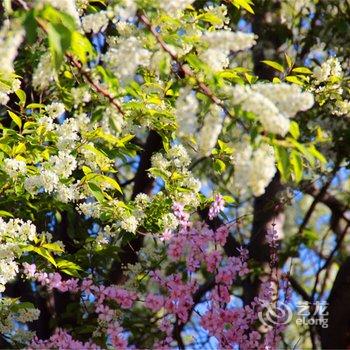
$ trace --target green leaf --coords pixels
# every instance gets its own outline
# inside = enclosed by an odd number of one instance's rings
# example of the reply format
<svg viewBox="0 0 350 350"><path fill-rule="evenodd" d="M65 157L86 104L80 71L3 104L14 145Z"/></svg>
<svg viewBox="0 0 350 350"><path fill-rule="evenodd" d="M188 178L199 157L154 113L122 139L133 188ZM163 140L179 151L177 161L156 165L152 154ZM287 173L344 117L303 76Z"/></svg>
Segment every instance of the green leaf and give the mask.
<svg viewBox="0 0 350 350"><path fill-rule="evenodd" d="M10 111L8 111L9 114L11 118L17 126L21 129L22 125L22 121L21 118L14 113Z"/></svg>
<svg viewBox="0 0 350 350"><path fill-rule="evenodd" d="M32 103L26 106L27 109L41 109L45 108L45 105L44 104L36 103Z"/></svg>
<svg viewBox="0 0 350 350"><path fill-rule="evenodd" d="M231 196L225 195L227 196L223 196L224 201L229 204L235 203L237 201Z"/></svg>
<svg viewBox="0 0 350 350"><path fill-rule="evenodd" d="M226 165L223 161L219 159L215 159L214 164L214 170L221 174L222 173L226 170Z"/></svg>
<svg viewBox="0 0 350 350"><path fill-rule="evenodd" d="M51 263L52 265L57 266L57 265L53 257L49 251L42 247L33 247L32 250L43 257Z"/></svg>
<svg viewBox="0 0 350 350"><path fill-rule="evenodd" d="M0 210L0 217L14 217L12 214L6 211L2 210Z"/></svg>
<svg viewBox="0 0 350 350"><path fill-rule="evenodd" d="M35 18L36 17L36 13L34 9L31 9L27 14L23 22L24 28L25 28L26 36L28 44L33 44L36 42L38 34L38 27L37 22Z"/></svg>
<svg viewBox="0 0 350 350"><path fill-rule="evenodd" d="M325 157L324 157L322 153L321 153L316 149L314 145L312 145L308 147L308 151L317 159L322 163L327 163L327 161Z"/></svg>
<svg viewBox="0 0 350 350"><path fill-rule="evenodd" d="M88 182L88 185L90 190L93 195L99 202L103 202L105 199L105 198L102 191L99 187L99 186L92 182Z"/></svg>
<svg viewBox="0 0 350 350"><path fill-rule="evenodd" d="M304 85L302 81L300 80L295 76L287 76L285 79L286 81L297 84L298 85Z"/></svg>
<svg viewBox="0 0 350 350"><path fill-rule="evenodd" d="M290 127L289 131L294 138L297 139L299 138L300 134L299 126L297 122L293 121L291 121L290 126Z"/></svg>
<svg viewBox="0 0 350 350"><path fill-rule="evenodd" d="M24 107L26 102L26 95L24 91L20 89L19 89L15 92L16 94L19 99L19 105Z"/></svg>
<svg viewBox="0 0 350 350"><path fill-rule="evenodd" d="M295 180L298 184L301 181L302 177L303 170L303 166L302 159L299 153L293 150L290 155L290 162L293 168L293 171L295 176Z"/></svg>
<svg viewBox="0 0 350 350"><path fill-rule="evenodd" d="M268 60L263 60L262 62L267 65L283 73L284 71L284 67L280 64L276 62Z"/></svg>
<svg viewBox="0 0 350 350"><path fill-rule="evenodd" d="M309 74L313 74L313 73L309 68L305 67L297 67L293 69L292 72L294 73Z"/></svg>
<svg viewBox="0 0 350 350"><path fill-rule="evenodd" d="M42 247L47 249L48 250L59 253L64 252L63 248L58 244L56 243L46 243L42 245Z"/></svg>
<svg viewBox="0 0 350 350"><path fill-rule="evenodd" d="M250 4L253 4L252 1L248 0L231 0L233 4L234 5L238 8L242 7L243 8L249 12L249 13L254 14L254 12Z"/></svg>
<svg viewBox="0 0 350 350"><path fill-rule="evenodd" d="M283 147L279 146L275 146L275 152L277 164L277 167L280 172L282 179L282 180L286 181L289 179L290 173L290 167L289 156L287 150Z"/></svg>
<svg viewBox="0 0 350 350"><path fill-rule="evenodd" d="M84 36L78 32L74 31L72 34L71 39L71 49L73 53L77 56L80 61L84 64L90 59L94 57L94 51L93 47L88 39Z"/></svg>
<svg viewBox="0 0 350 350"><path fill-rule="evenodd" d="M293 65L293 62L290 56L286 53L285 54L285 58L289 69L291 69Z"/></svg>
<svg viewBox="0 0 350 350"><path fill-rule="evenodd" d="M112 178L109 177L104 175L99 175L98 174L97 181L100 181L100 179L104 182L108 183L109 184L114 188L121 193L122 193L122 190L120 186L117 181Z"/></svg>

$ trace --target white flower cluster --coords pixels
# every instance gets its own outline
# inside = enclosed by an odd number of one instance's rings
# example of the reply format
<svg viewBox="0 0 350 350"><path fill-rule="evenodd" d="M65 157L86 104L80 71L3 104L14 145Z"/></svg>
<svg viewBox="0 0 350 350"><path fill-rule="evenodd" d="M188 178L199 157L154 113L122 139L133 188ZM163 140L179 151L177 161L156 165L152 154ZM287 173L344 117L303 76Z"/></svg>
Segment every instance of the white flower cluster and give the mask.
<svg viewBox="0 0 350 350"><path fill-rule="evenodd" d="M11 298L4 297L0 299L0 315L1 313L0 332L2 334L6 334L6 337L8 337L14 342L18 344L26 344L34 337L35 333L18 327L18 322L25 323L34 321L38 319L40 314L40 310L34 308L24 307L24 305Z"/></svg>
<svg viewBox="0 0 350 350"><path fill-rule="evenodd" d="M65 111L65 107L63 103L57 102L53 102L45 107L46 111L48 115L51 119L55 119L62 115Z"/></svg>
<svg viewBox="0 0 350 350"><path fill-rule="evenodd" d="M65 120L62 124L58 125L57 123L55 126L55 132L58 138L57 141L57 146L59 150L67 151L69 150L73 150L76 146L76 145L80 138L78 134L79 130L79 126L78 121L73 118L70 118Z"/></svg>
<svg viewBox="0 0 350 350"><path fill-rule="evenodd" d="M170 181L172 185L180 189L175 191L170 195L174 202L178 202L195 207L198 205L197 193L200 191L201 185L200 181L193 177L192 173L188 170L191 160L185 148L181 145L175 145L166 152L165 156L160 153L153 154L151 161L152 163L152 168L156 169L155 173L151 168L151 174L155 177L160 175L166 183ZM162 192L160 192L156 195L162 196ZM191 191L184 191L181 189L186 189ZM175 172L176 177L173 176Z"/></svg>
<svg viewBox="0 0 350 350"><path fill-rule="evenodd" d="M101 207L99 203L97 202L83 202L85 203L80 203L77 207L78 212L88 217L97 218L100 216L101 212Z"/></svg>
<svg viewBox="0 0 350 350"><path fill-rule="evenodd" d="M215 146L219 135L222 129L223 117L223 113L222 108L214 104L210 106L210 109L206 116L205 116L203 125L197 137L197 142L199 155L204 156L209 156L212 150Z"/></svg>
<svg viewBox="0 0 350 350"><path fill-rule="evenodd" d="M89 91L89 87L87 86L79 86L79 87L71 89L71 93L74 103L74 107L76 108L81 105L85 105L87 103L91 101L91 95Z"/></svg>
<svg viewBox="0 0 350 350"><path fill-rule="evenodd" d="M6 20L3 21L3 24L0 30L0 82L1 80L0 89L0 105L4 105L8 103L9 99L9 94L16 91L20 88L20 82L13 74L14 69L13 64L16 57L18 49L23 40L24 35L24 31L19 22L15 21Z"/></svg>
<svg viewBox="0 0 350 350"><path fill-rule="evenodd" d="M109 20L108 16L106 11L100 11L95 13L86 15L82 17L81 21L84 32L88 33L92 32L93 33L97 33L105 30L107 27Z"/></svg>
<svg viewBox="0 0 350 350"><path fill-rule="evenodd" d="M290 118L294 117L298 111L305 111L312 107L314 100L313 95L309 92L303 92L299 86L285 83L276 84L270 83L259 83L251 87L247 86L236 85L230 89L231 94L230 98L233 105L240 105L243 110L254 113L256 115L266 131L285 136L289 130L290 122Z"/></svg>
<svg viewBox="0 0 350 350"><path fill-rule="evenodd" d="M27 171L26 164L24 161L10 158L5 158L7 159L4 159L3 169L10 177L15 179L20 175L25 175Z"/></svg>
<svg viewBox="0 0 350 350"><path fill-rule="evenodd" d="M179 223L178 219L176 217L173 213L167 213L162 216L162 220L164 229L167 229L174 230L178 227Z"/></svg>
<svg viewBox="0 0 350 350"><path fill-rule="evenodd" d="M118 45L109 49L104 56L105 62L122 82L132 79L134 76L138 67L141 66L148 66L150 62L151 56L151 52L143 48L139 40L135 37L129 37L131 38L122 39L118 41Z"/></svg>
<svg viewBox="0 0 350 350"><path fill-rule="evenodd" d="M21 84L20 80L13 77L14 76L8 75L10 76L6 77L6 83L5 81L1 81L2 79L0 78L1 83L0 86L0 105L5 105L8 103L9 99L9 94L15 92L19 89Z"/></svg>
<svg viewBox="0 0 350 350"><path fill-rule="evenodd" d="M341 115L350 115L350 101L344 98L343 95L344 90L341 83L342 81L343 73L341 65L339 61L336 57L331 57L321 64L322 65L315 68L313 72L314 82L313 80L314 86L311 88L314 92L316 101L322 105L326 102L328 102L327 106L330 110L331 114L340 116Z"/></svg>
<svg viewBox="0 0 350 350"><path fill-rule="evenodd" d="M23 220L17 219L10 219L7 223L0 217L0 288L0 292L4 292L6 283L14 278L18 272L18 266L15 260L21 253L20 244L25 244L29 241L33 241L36 236L36 227L29 221L24 222Z"/></svg>
<svg viewBox="0 0 350 350"><path fill-rule="evenodd" d="M24 186L25 190L33 195L35 195L42 191L49 194L56 193L57 197L61 202L66 203L80 199L81 196L78 190L78 186L79 182L68 185L63 184L59 179L68 179L77 166L77 162L76 158L66 151L59 151L57 155L50 157L49 161L41 164L40 174L27 177L24 181Z"/></svg>
<svg viewBox="0 0 350 350"><path fill-rule="evenodd" d="M56 75L54 70L51 64L51 56L49 52L46 52L41 56L38 64L33 73L32 78L32 84L35 90L39 91L43 91L48 88L51 82L54 81Z"/></svg>
<svg viewBox="0 0 350 350"><path fill-rule="evenodd" d="M235 187L244 195L249 188L256 197L262 195L265 191L265 189L272 179L276 171L275 162L274 151L272 147L266 144L261 144L255 151L248 141L245 140L238 144L233 157L233 162L235 169L233 181Z"/></svg>
<svg viewBox="0 0 350 350"><path fill-rule="evenodd" d="M34 175L29 177L25 179L24 183L24 187L26 191L32 194L37 194L42 188L45 193L51 194L57 187L59 182L59 178L56 173L50 170L48 170L42 169L39 175Z"/></svg>
<svg viewBox="0 0 350 350"><path fill-rule="evenodd" d="M124 22L129 20L134 17L135 17L137 9L137 4L135 0L123 0L121 3L116 6L115 6L113 11L118 20Z"/></svg>
<svg viewBox="0 0 350 350"><path fill-rule="evenodd" d="M175 114L179 128L179 136L186 136L194 134L197 130L198 126L197 118L197 114L199 110L199 103L197 99L193 90L189 87L185 87L180 89L179 95L176 101L175 106Z"/></svg>
<svg viewBox="0 0 350 350"><path fill-rule="evenodd" d="M184 10L187 6L191 5L194 1L195 0L164 0L160 1L159 5L162 10L172 15L173 16L177 13Z"/></svg>
<svg viewBox="0 0 350 350"><path fill-rule="evenodd" d="M214 71L219 71L223 69L228 67L229 63L229 57L230 52L235 52L248 49L252 47L256 42L256 36L251 33L246 33L238 31L237 32L233 32L229 30L216 30L218 31L208 32L202 35L202 41L207 44L208 48L199 54L199 58L204 62L210 66Z"/></svg>
<svg viewBox="0 0 350 350"><path fill-rule="evenodd" d="M5 20L0 30L0 72L11 73L13 72L13 63L17 55L18 48L22 42L25 33L19 22L15 21Z"/></svg>
<svg viewBox="0 0 350 350"><path fill-rule="evenodd" d="M332 57L323 62L321 66L316 67L313 72L313 74L316 79L316 83L320 84L321 83L327 81L332 77L334 77L338 78L342 77L342 69L339 61L336 57Z"/></svg>
<svg viewBox="0 0 350 350"><path fill-rule="evenodd" d="M16 314L16 317L15 317L18 322L25 323L33 321L38 319L40 315L40 310L33 308L22 308L21 310L20 308Z"/></svg>
<svg viewBox="0 0 350 350"><path fill-rule="evenodd" d="M214 27L217 28L221 28L225 26L225 25L229 23L229 19L227 16L227 7L224 5L222 4L218 6L209 5L204 7L205 12L209 14L210 15L214 16L218 19L219 19L218 23L213 24Z"/></svg>
<svg viewBox="0 0 350 350"><path fill-rule="evenodd" d="M77 162L74 156L73 156L67 152L63 151L59 151L58 155L57 155L50 157L49 163L51 166L51 170L56 173L59 177L64 178L68 178L76 168L77 166Z"/></svg>
<svg viewBox="0 0 350 350"><path fill-rule="evenodd" d="M135 233L137 229L138 225L138 221L135 216L130 216L125 218L121 221L120 225L122 229L128 232Z"/></svg>

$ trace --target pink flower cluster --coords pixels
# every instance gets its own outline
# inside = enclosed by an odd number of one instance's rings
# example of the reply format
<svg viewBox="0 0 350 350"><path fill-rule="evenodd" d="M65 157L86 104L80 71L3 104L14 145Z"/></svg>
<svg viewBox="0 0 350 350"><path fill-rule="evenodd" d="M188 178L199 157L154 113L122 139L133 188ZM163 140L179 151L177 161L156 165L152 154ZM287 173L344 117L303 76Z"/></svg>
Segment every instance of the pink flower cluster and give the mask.
<svg viewBox="0 0 350 350"><path fill-rule="evenodd" d="M54 333L49 339L45 340L41 340L36 337L33 340L29 345L28 350L35 349L40 349L44 350L49 349L67 349L96 350L101 348L92 342L86 342L84 343L73 339L71 335L64 330L59 328L57 328Z"/></svg>
<svg viewBox="0 0 350 350"><path fill-rule="evenodd" d="M67 291L75 293L79 291L79 287L78 285L79 279L74 279L62 280L62 276L58 273L54 273L38 272L36 270L36 265L32 264L24 263L23 266L25 275L29 277L33 278L38 281L41 285L50 289L56 289L62 292L67 292Z"/></svg>
<svg viewBox="0 0 350 350"><path fill-rule="evenodd" d="M271 279L261 285L259 294L251 303L242 307L233 306L232 288L237 279L244 278L249 273L247 249L239 248L237 256L227 257L223 250L229 234L229 227L224 225L215 230L210 229L206 223L189 221L190 217L183 205L175 203L172 210L180 223L179 228L168 236L166 242L169 271L157 269L149 271L148 287L133 292L115 285L97 285L90 279L84 279L80 282L76 279L63 280L59 273L38 272L35 265L24 264L24 271L27 276L34 279L50 290L55 289L61 292L81 293L82 299L93 304L93 309L97 317L97 323L111 346L118 349L126 349L128 344L122 326L124 313L131 312L136 301L143 302L144 307L157 315L157 325L160 331L160 340L153 345L157 350L174 346L174 328L188 322L195 310L198 316L199 311L195 309L195 295L199 291L203 274L214 284L203 296L207 306L200 316L200 325L208 334L218 340L220 348L258 349L275 348L280 340L280 334L284 329L284 323L278 324L265 334L261 334L255 329L260 320L258 316L266 305L270 305L276 292ZM92 341L84 343L74 340L65 330L57 329L53 336L45 341L34 339L30 347L34 349L52 348L65 349L97 348ZM209 218L213 219L222 210L224 203L222 196L217 195L209 211ZM277 235L274 230L267 235L267 240L271 248L276 252L277 246ZM152 292L142 292L142 290L152 290ZM288 289L284 294L288 295Z"/></svg>
<svg viewBox="0 0 350 350"><path fill-rule="evenodd" d="M214 198L214 202L210 205L208 216L210 220L212 220L216 217L217 217L220 212L224 209L225 203L224 199L220 194L216 194Z"/></svg>

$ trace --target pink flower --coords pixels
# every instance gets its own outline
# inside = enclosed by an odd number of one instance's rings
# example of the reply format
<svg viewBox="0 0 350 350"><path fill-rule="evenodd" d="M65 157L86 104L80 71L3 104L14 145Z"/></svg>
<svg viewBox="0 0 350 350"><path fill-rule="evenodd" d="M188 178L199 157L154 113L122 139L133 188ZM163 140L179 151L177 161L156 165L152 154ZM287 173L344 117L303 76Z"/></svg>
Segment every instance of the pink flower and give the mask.
<svg viewBox="0 0 350 350"><path fill-rule="evenodd" d="M145 306L155 312L159 311L163 306L164 304L164 297L160 295L156 295L152 293L150 293L146 298L145 302Z"/></svg>
<svg viewBox="0 0 350 350"><path fill-rule="evenodd" d="M214 198L214 202L211 205L209 209L209 213L208 215L210 220L212 220L216 217L217 217L221 210L222 211L224 208L225 202L223 198L220 194L216 194Z"/></svg>
<svg viewBox="0 0 350 350"><path fill-rule="evenodd" d="M36 270L36 265L34 264L23 263L24 273L26 275L29 277L34 277Z"/></svg>

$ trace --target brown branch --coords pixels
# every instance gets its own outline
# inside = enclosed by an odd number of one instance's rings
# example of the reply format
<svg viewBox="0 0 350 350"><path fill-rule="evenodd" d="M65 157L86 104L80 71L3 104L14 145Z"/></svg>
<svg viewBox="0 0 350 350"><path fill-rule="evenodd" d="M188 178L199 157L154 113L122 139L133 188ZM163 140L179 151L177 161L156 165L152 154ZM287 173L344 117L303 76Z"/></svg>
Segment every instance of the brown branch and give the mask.
<svg viewBox="0 0 350 350"><path fill-rule="evenodd" d="M299 227L298 234L298 235L302 234L308 223L316 207L316 206L322 199L327 192L330 186L332 181L336 174L339 169L339 161L335 166L330 177L329 178L315 197L307 212L304 217L303 221Z"/></svg>
<svg viewBox="0 0 350 350"><path fill-rule="evenodd" d="M83 65L78 61L71 55L71 54L67 53L65 55L70 64L78 69L78 70L83 77L91 86L95 91L105 97L118 111L121 115L125 117L125 113L122 108L120 104L115 97L108 92L107 90L103 89L100 85L95 82L88 72L84 70Z"/></svg>

